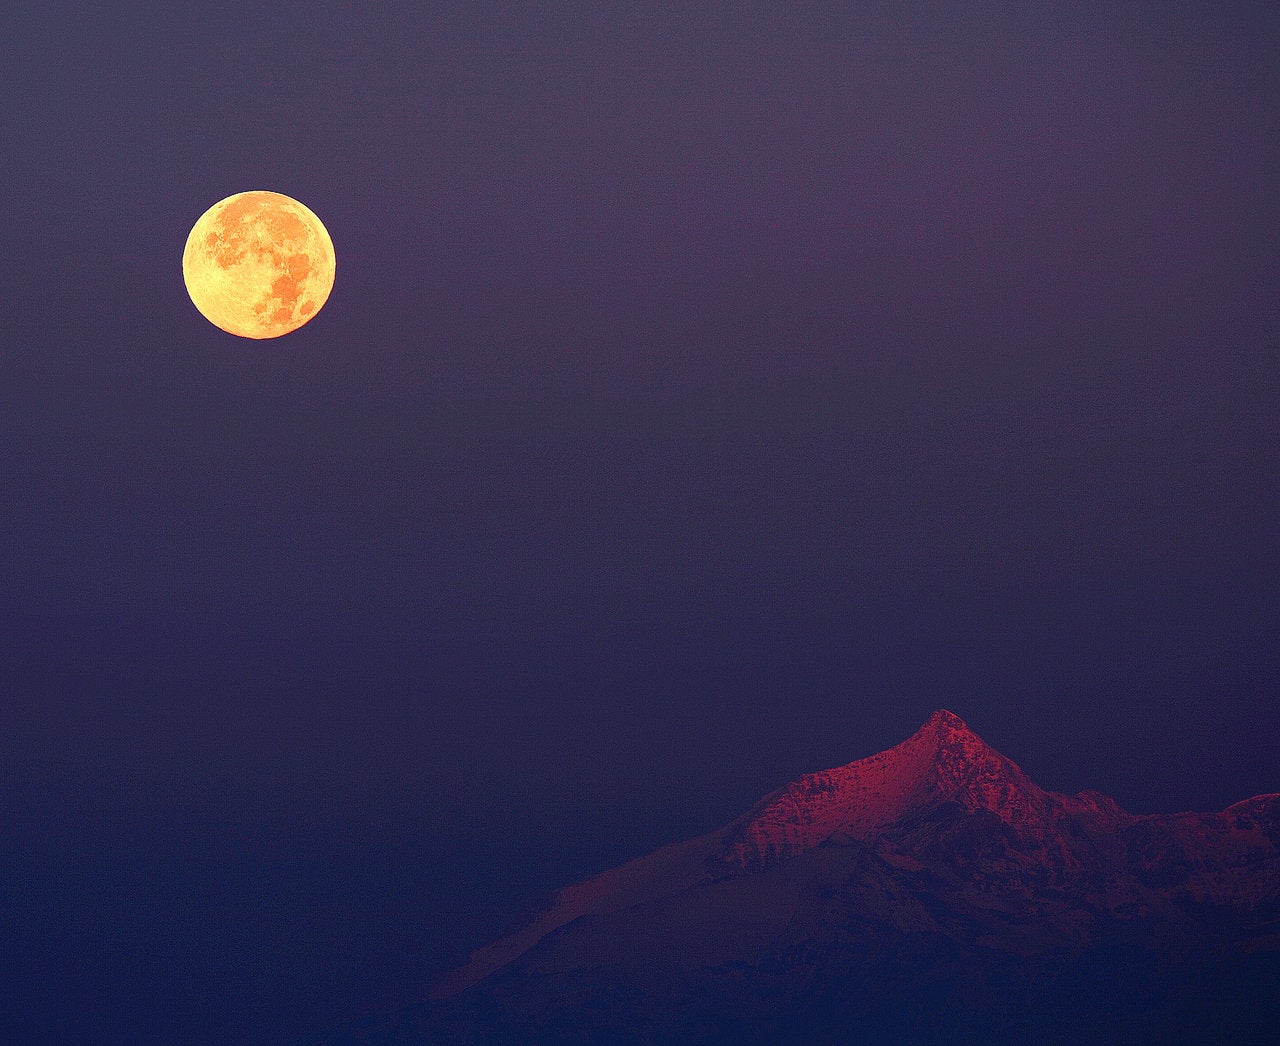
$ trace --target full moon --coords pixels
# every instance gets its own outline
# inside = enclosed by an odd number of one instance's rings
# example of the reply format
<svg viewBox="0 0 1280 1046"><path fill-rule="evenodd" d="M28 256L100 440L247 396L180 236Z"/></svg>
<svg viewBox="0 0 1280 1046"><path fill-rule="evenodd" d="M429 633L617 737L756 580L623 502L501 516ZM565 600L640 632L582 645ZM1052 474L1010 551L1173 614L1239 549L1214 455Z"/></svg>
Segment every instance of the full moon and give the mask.
<svg viewBox="0 0 1280 1046"><path fill-rule="evenodd" d="M295 330L310 320L326 302L335 280L335 253L329 234L317 216L303 204L287 196L269 191L250 191L232 195L213 205L197 220L187 239L182 261L185 286L195 306L211 323L236 336L257 339L275 338Z"/></svg>

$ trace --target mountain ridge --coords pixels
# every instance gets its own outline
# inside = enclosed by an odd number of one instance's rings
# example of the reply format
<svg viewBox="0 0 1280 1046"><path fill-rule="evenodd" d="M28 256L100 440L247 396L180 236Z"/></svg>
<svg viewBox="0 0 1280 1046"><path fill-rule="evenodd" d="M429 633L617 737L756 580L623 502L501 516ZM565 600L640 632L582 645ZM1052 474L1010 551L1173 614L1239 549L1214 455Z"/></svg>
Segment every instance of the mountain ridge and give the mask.
<svg viewBox="0 0 1280 1046"><path fill-rule="evenodd" d="M477 950L431 990L430 998L444 1001L510 971L560 976L609 954L622 963L628 950L690 968L751 959L765 944L805 937L842 948L849 919L870 933L926 933L1012 955L1079 955L1120 924L1158 923L1164 936L1189 948L1202 936L1197 907L1233 922L1232 933L1265 950L1280 938L1264 925L1253 927L1248 913L1280 911L1280 794L1266 794L1239 801L1218 814L1131 814L1099 791L1065 795L1040 788L1018 765L985 743L958 715L940 708L908 739L882 752L835 768L806 774L765 796L740 817L713 832L662 848L558 891L512 932ZM833 906L810 895L834 890L844 898ZM685 930L700 924L702 938Z"/></svg>

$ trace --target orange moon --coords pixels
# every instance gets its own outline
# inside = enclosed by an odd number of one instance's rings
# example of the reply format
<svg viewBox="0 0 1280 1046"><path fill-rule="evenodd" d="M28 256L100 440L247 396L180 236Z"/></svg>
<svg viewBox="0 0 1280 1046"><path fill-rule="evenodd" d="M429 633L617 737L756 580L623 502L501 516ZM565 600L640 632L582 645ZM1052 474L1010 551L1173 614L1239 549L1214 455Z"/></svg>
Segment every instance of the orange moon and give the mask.
<svg viewBox="0 0 1280 1046"><path fill-rule="evenodd" d="M303 204L287 196L269 191L252 191L234 194L213 205L197 220L186 241L182 262L185 285L194 305L207 320L227 332L244 338L267 339L279 337L304 325L323 307L331 292L335 275L335 253L329 234L317 216Z"/></svg>

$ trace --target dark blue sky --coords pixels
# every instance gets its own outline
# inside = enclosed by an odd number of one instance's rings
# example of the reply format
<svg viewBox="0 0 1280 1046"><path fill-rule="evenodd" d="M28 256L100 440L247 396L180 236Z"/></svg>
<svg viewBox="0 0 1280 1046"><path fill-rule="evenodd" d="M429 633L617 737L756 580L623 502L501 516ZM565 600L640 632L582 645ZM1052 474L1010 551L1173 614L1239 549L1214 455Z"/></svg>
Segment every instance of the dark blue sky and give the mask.
<svg viewBox="0 0 1280 1046"><path fill-rule="evenodd" d="M302 1033L342 1014L395 1006L548 889L729 819L788 778L887 748L946 706L1048 788L1100 788L1136 812L1215 807L1277 787L1280 314L1280 17L1271 4L719 3L222 4L208 10L51 2L0 17L8 47L0 115L0 352L0 749L5 785L4 1020L8 1038L235 1040ZM255 187L294 195L323 218L339 257L334 295L314 322L278 342L242 342L204 322L184 293L179 262L187 231L213 201Z"/></svg>

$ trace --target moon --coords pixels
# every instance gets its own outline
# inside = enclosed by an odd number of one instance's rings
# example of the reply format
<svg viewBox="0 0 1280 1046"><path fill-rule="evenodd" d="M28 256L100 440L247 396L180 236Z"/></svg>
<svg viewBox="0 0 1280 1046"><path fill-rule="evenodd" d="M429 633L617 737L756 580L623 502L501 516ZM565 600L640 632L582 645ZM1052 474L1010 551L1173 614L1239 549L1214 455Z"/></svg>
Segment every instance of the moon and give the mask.
<svg viewBox="0 0 1280 1046"><path fill-rule="evenodd" d="M335 256L332 241L320 219L302 203L279 193L257 190L234 194L211 206L196 222L187 239L182 262L185 285L193 303L204 317L223 330L246 339L271 339L292 332L311 320L328 300L335 278Z"/></svg>

